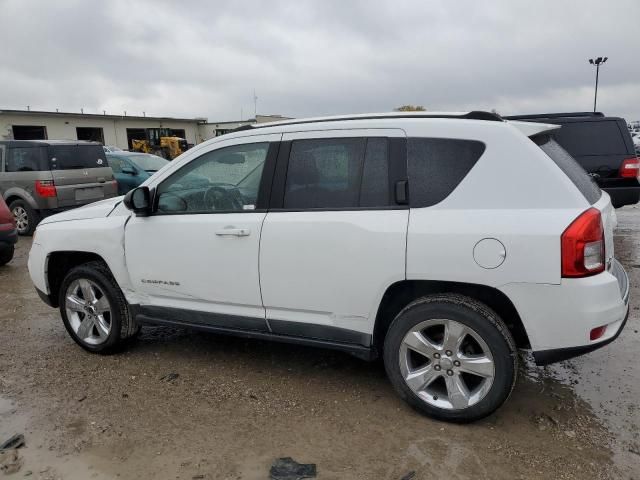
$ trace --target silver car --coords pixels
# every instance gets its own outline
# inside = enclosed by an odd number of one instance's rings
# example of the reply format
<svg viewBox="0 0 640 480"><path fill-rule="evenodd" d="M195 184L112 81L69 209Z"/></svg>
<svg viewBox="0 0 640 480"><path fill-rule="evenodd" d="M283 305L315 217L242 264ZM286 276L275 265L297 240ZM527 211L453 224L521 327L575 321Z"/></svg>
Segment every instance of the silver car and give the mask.
<svg viewBox="0 0 640 480"><path fill-rule="evenodd" d="M16 220L19 235L31 235L42 218L51 214L117 195L117 185L101 144L94 142L51 140L10 140L0 142L0 193L8 205Z"/></svg>

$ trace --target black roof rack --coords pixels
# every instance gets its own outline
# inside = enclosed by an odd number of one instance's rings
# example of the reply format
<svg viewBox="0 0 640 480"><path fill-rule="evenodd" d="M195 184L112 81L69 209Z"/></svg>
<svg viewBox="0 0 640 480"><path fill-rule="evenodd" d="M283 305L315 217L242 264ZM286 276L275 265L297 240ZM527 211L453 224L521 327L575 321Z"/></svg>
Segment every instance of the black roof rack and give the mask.
<svg viewBox="0 0 640 480"><path fill-rule="evenodd" d="M503 118L508 120L531 119L555 118L580 117L604 117L605 115L601 112L568 112L566 113L550 113L538 114L518 115L504 116Z"/></svg>
<svg viewBox="0 0 640 480"><path fill-rule="evenodd" d="M231 130L228 132L226 133L231 133L243 131L253 129L254 127L250 124L246 124L248 125L243 125Z"/></svg>
<svg viewBox="0 0 640 480"><path fill-rule="evenodd" d="M289 120L284 122L269 122L258 125L244 125L231 131L234 132L251 129L264 128L275 126L281 126L317 123L357 120L391 119L406 118L437 118L460 119L467 119L502 122L503 118L499 115L491 112L481 111L472 111L463 115L447 114L414 113L387 115L383 114L377 115L370 115L335 117L312 119Z"/></svg>

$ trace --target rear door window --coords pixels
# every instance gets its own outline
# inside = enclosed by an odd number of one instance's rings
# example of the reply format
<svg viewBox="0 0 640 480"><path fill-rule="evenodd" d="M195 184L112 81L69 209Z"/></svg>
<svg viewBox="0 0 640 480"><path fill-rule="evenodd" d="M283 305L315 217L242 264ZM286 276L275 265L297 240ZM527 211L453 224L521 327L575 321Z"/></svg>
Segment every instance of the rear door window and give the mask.
<svg viewBox="0 0 640 480"><path fill-rule="evenodd" d="M556 164L567 176L580 191L590 204L596 203L600 198L602 194L601 190L592 178L588 175L580 164L557 142L549 135L539 135L531 138Z"/></svg>
<svg viewBox="0 0 640 480"><path fill-rule="evenodd" d="M561 128L553 132L553 136L559 144L573 156L605 155L618 154L627 154L627 148L624 139L616 121L606 121L576 122L563 123Z"/></svg>
<svg viewBox="0 0 640 480"><path fill-rule="evenodd" d="M450 195L474 166L485 150L485 146L482 142L469 140L429 138L408 138L408 161L409 195L411 207L425 207L432 206L440 202Z"/></svg>
<svg viewBox="0 0 640 480"><path fill-rule="evenodd" d="M7 149L7 158L5 162L5 172L24 172L39 171L43 170L42 165L42 157L43 149L40 147L19 147Z"/></svg>
<svg viewBox="0 0 640 480"><path fill-rule="evenodd" d="M90 168L100 168L108 166L103 148L98 145L55 145L49 147L49 161L51 170L89 169Z"/></svg>
<svg viewBox="0 0 640 480"><path fill-rule="evenodd" d="M286 179L283 207L287 209L346 209L364 207L384 207L389 205L389 157L388 138L341 138L298 140L292 142Z"/></svg>

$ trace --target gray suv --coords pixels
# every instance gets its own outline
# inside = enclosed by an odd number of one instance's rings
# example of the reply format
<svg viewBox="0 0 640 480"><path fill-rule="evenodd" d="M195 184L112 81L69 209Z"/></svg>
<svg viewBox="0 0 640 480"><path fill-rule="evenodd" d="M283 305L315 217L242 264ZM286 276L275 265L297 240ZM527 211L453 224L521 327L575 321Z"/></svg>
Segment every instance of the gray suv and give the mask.
<svg viewBox="0 0 640 480"><path fill-rule="evenodd" d="M0 191L15 218L19 235L31 235L41 218L51 214L117 195L117 185L101 144L95 142L43 140L24 141L18 140L0 141Z"/></svg>

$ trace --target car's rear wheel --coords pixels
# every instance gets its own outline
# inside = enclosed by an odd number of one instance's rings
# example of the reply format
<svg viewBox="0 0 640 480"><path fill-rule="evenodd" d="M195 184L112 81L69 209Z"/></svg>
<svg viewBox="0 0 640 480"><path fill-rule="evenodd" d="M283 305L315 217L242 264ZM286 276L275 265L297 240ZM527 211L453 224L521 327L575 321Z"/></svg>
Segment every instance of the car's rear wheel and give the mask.
<svg viewBox="0 0 640 480"><path fill-rule="evenodd" d="M0 247L0 266L2 266L6 264L11 261L14 255L14 245L9 245L4 247Z"/></svg>
<svg viewBox="0 0 640 480"><path fill-rule="evenodd" d="M417 299L400 312L391 325L385 340L384 349L385 368L391 381L401 397L418 410L438 419L459 422L469 422L485 417L500 407L509 396L515 384L517 372L517 356L515 344L504 322L487 306L468 297L455 294L438 294Z"/></svg>
<svg viewBox="0 0 640 480"><path fill-rule="evenodd" d="M126 299L106 266L101 262L91 262L72 268L62 282L59 294L59 305L64 324L69 334L80 346L89 351L99 353L111 353L123 345L126 340L132 337L138 332L134 321L130 315Z"/></svg>
<svg viewBox="0 0 640 480"><path fill-rule="evenodd" d="M12 213L15 220L18 234L24 236L28 236L32 235L39 221L39 215L28 203L23 200L15 200L10 203L9 208Z"/></svg>

